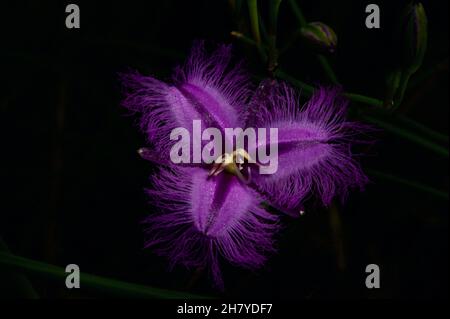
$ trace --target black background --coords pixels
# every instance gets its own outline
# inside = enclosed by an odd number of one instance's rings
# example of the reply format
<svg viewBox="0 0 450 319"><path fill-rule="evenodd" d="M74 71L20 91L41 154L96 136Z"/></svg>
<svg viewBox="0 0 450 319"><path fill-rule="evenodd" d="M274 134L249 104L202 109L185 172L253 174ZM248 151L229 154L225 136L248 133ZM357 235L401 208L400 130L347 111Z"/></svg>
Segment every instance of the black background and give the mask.
<svg viewBox="0 0 450 319"><path fill-rule="evenodd" d="M76 1L81 11L81 30L65 29L65 1L19 1L2 4L0 13L1 65L0 123L1 133L1 173L0 235L15 254L58 265L79 264L81 271L157 287L217 295L205 275L181 268L168 272L166 260L143 248L144 238L141 220L152 211L142 190L150 183L151 165L138 157L136 150L144 144L144 138L135 127L135 119L119 106L122 94L117 74L130 68L165 79L169 78L173 67L182 63L194 39L205 39L212 49L215 43L235 43L235 56L246 60L248 69L258 77L266 74L255 49L232 38L229 32L242 25L233 16L228 1L121 1L113 2ZM278 237L279 253L271 258L264 268L256 272L241 270L224 264L225 296L240 298L448 298L448 201L401 185L373 178L364 193L352 193L345 205L338 207L342 236L335 236L336 226L329 209L313 208L301 218L295 220L284 218L285 229ZM393 29L407 1L376 1L381 10L381 30L369 30L364 26L366 1L298 1L308 21L324 21L333 27L339 38L338 51L329 58L345 90L380 98L384 96L386 74L397 62ZM424 4L429 20L429 46L422 70L440 64L440 68L415 89L407 92L404 104L408 116L442 133L448 133L448 2L427 0ZM384 131L377 133L375 146L369 149L362 161L364 168L378 170L448 190L448 159ZM314 84L328 82L312 50L297 41L280 59L280 66L298 79ZM41 296L51 298L105 297L109 295L87 289L67 290L62 282L31 275L30 280ZM283 1L280 9L278 41L282 47L298 25L287 1ZM365 266L372 262L381 267L381 290L368 290L365 286ZM0 284L0 294L11 297L19 296L4 277ZM241 15L246 22L248 15L245 3ZM261 10L265 13L265 1L261 1Z"/></svg>

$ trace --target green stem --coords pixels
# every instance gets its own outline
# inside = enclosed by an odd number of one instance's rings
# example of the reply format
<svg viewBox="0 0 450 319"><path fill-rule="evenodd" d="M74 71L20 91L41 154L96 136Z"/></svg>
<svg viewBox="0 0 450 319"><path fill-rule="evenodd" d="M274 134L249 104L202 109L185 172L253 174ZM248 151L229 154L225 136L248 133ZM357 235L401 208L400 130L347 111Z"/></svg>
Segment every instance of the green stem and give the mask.
<svg viewBox="0 0 450 319"><path fill-rule="evenodd" d="M383 101L382 101L378 99L366 96L361 94L351 93L344 93L343 95L347 97L348 99L352 101L357 102L376 107L379 107L383 105Z"/></svg>
<svg viewBox="0 0 450 319"><path fill-rule="evenodd" d="M337 79L336 75L333 70L327 59L324 55L320 54L317 55L317 56L320 63L326 74L333 84L338 85L339 83L338 79Z"/></svg>
<svg viewBox="0 0 450 319"><path fill-rule="evenodd" d="M308 94L309 97L314 91L314 87L299 80L291 76L280 69L276 71L276 76L281 79L285 80L289 82L295 86L300 88L304 90L304 92ZM378 107L383 105L383 101L374 98L359 94L346 92L342 94L352 101L361 103L372 106Z"/></svg>
<svg viewBox="0 0 450 319"><path fill-rule="evenodd" d="M406 130L397 127L380 119L367 115L361 115L362 119L377 125L385 130L404 138L421 146L428 149L433 151L438 154L448 158L449 156L449 150L444 147L415 134Z"/></svg>
<svg viewBox="0 0 450 319"><path fill-rule="evenodd" d="M249 45L256 46L257 46L256 42L252 39L239 32L235 31L232 31L230 34L234 37Z"/></svg>
<svg viewBox="0 0 450 319"><path fill-rule="evenodd" d="M293 85L302 89L309 95L313 93L315 88L312 86L303 82L284 72L284 71L280 69L276 71L276 76L293 84ZM342 94L352 101L361 103L372 106L378 107L383 105L383 101L374 98L359 94L346 92Z"/></svg>
<svg viewBox="0 0 450 319"><path fill-rule="evenodd" d="M9 277L10 281L14 282L17 287L23 292L23 296L26 298L31 299L38 299L39 297L38 293L35 291L32 285L29 281L24 275L16 273L15 271L14 271L6 273L2 273L3 276L7 275ZM9 253L9 250L7 246L0 237L0 253Z"/></svg>
<svg viewBox="0 0 450 319"><path fill-rule="evenodd" d="M270 43L270 41L268 31L266 28L260 13L258 15L260 31L261 35L261 43Z"/></svg>
<svg viewBox="0 0 450 319"><path fill-rule="evenodd" d="M410 129L416 133L421 135L431 140L441 143L449 144L449 136L436 131L404 115L398 114L393 114L389 111L381 108L369 110L368 109L366 114L382 120L383 121L391 122L393 125L398 126L405 127Z"/></svg>
<svg viewBox="0 0 450 319"><path fill-rule="evenodd" d="M90 287L114 294L123 296L125 295L134 297L145 298L182 299L204 299L208 297L187 293L156 288L135 284L85 273L80 274L81 287ZM60 281L65 279L67 274L63 268L56 266L36 261L4 252L0 252L0 265L9 267L15 269L19 269L23 271L35 274L44 275Z"/></svg>
<svg viewBox="0 0 450 319"><path fill-rule="evenodd" d="M449 154L448 149L447 149L426 139L404 130L384 121L368 116L363 116L364 119L379 126L384 129L390 132L433 151L448 158ZM303 94L304 93L308 96L312 95L314 91L314 87L295 78L286 73L283 70L279 69L275 71L275 76L288 82L301 89ZM376 107L380 107L383 106L383 101L378 99L359 94L345 92L342 94L352 101L357 102ZM246 42L250 43L251 40L246 39L243 35L237 38L239 38Z"/></svg>
<svg viewBox="0 0 450 319"><path fill-rule="evenodd" d="M418 182L412 181L399 177L382 172L374 170L367 170L368 174L374 177L406 186L421 191L425 192L434 196L445 200L449 200L449 196L448 192L436 189L430 186L422 184Z"/></svg>
<svg viewBox="0 0 450 319"><path fill-rule="evenodd" d="M428 127L405 116L401 115L397 117L399 120L409 126L415 130L427 135L431 138L444 143L449 143L449 137L450 136L439 133Z"/></svg>
<svg viewBox="0 0 450 319"><path fill-rule="evenodd" d="M394 107L394 97L396 96L402 75L402 71L400 70L395 70L388 74L388 75L386 79L386 90L384 102L383 107L383 109L390 109Z"/></svg>
<svg viewBox="0 0 450 319"><path fill-rule="evenodd" d="M272 76L274 71L278 66L278 54L276 41L277 37L277 24L279 8L281 0L270 0L270 16L269 39L269 48L268 67L268 71Z"/></svg>
<svg viewBox="0 0 450 319"><path fill-rule="evenodd" d="M277 28L277 24L279 8L282 1L283 0L271 0L270 3L270 28L271 28L270 32L274 34L276 34Z"/></svg>
<svg viewBox="0 0 450 319"><path fill-rule="evenodd" d="M340 83L339 82L336 75L331 66L328 60L325 56L321 54L317 54L317 57L319 61L327 76L333 84L337 85ZM307 22L302 12L300 7L297 4L295 0L289 0L289 2L294 13L298 21L300 28L301 28L307 25Z"/></svg>
<svg viewBox="0 0 450 319"><path fill-rule="evenodd" d="M279 69L275 72L275 76L279 78L287 81L291 83L295 86L300 88L306 93L310 96L314 92L314 87L301 81L286 73L283 70ZM344 93L343 95L349 99L353 101L358 102L372 106L378 107L383 105L383 101L373 98L365 96L360 94L350 93ZM250 45L256 45L256 42L252 39L247 37L241 33L233 31L231 35L244 42Z"/></svg>
<svg viewBox="0 0 450 319"><path fill-rule="evenodd" d="M254 40L257 48L262 60L265 62L267 61L267 56L262 45L260 32L259 17L258 11L257 0L247 0L248 8L249 11L251 28Z"/></svg>
<svg viewBox="0 0 450 319"><path fill-rule="evenodd" d="M253 35L253 37L258 46L261 46L261 39L259 26L258 11L257 4L257 0L247 0L248 7L250 18L251 28Z"/></svg>
<svg viewBox="0 0 450 319"><path fill-rule="evenodd" d="M299 6L297 5L296 0L289 0L289 2L294 13L300 25L300 27L302 27L306 26L307 22Z"/></svg>
<svg viewBox="0 0 450 319"><path fill-rule="evenodd" d="M302 89L302 93L306 93L307 97L312 95L314 91L314 87L294 78L294 77L291 76L287 74L283 71L283 70L279 69L275 72L275 76L279 78L289 82L295 86L301 89Z"/></svg>
<svg viewBox="0 0 450 319"><path fill-rule="evenodd" d="M394 109L398 108L398 107L401 103L403 100L408 84L410 78L413 73L410 72L405 70L402 74L399 87L398 93L395 99L394 104Z"/></svg>

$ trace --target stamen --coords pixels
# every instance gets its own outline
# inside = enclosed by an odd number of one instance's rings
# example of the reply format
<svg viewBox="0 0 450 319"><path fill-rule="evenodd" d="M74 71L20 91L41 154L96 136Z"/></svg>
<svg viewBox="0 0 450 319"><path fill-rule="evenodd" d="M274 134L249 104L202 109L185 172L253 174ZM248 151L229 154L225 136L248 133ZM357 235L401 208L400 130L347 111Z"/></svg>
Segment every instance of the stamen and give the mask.
<svg viewBox="0 0 450 319"><path fill-rule="evenodd" d="M248 166L247 171L248 169L248 174L247 178L245 177L244 176L239 170L237 170L235 175L239 178L239 180L245 184L249 184L251 180L250 168Z"/></svg>
<svg viewBox="0 0 450 319"><path fill-rule="evenodd" d="M246 184L249 184L251 180L251 169L247 165L247 178L242 173L244 166L244 160L247 160L247 164L248 163L254 164L258 166L262 166L262 164L258 163L243 149L238 149L229 154L230 153L225 153L219 156L215 161L211 169L208 174L208 176L216 176L224 171L236 176L241 181Z"/></svg>

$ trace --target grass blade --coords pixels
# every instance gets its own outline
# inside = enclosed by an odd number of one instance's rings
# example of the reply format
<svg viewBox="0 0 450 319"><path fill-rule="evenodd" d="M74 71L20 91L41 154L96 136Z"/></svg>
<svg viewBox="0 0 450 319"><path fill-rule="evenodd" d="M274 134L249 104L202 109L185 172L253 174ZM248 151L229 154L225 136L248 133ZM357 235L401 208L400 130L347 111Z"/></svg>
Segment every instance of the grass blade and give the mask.
<svg viewBox="0 0 450 319"><path fill-rule="evenodd" d="M92 288L116 295L143 298L181 299L207 299L212 298L194 294L151 287L122 281L85 273L81 273L81 286ZM0 252L0 266L4 266L23 271L28 273L35 274L44 275L50 278L59 280L63 283L67 275L63 268L56 266L18 256L5 252Z"/></svg>

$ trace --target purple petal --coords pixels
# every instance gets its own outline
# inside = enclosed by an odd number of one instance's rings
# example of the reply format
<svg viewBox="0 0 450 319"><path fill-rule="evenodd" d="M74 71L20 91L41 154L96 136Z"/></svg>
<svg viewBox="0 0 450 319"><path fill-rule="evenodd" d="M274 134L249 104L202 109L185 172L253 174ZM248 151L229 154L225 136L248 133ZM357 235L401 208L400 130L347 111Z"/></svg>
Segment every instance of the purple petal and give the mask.
<svg viewBox="0 0 450 319"><path fill-rule="evenodd" d="M359 142L355 136L365 130L363 126L357 123L347 122L345 118L347 102L339 97L340 89L318 89L309 102L301 110L298 101L298 97L294 91L285 84L279 84L273 81L265 81L256 92L249 111L247 122L249 126L278 128L278 171L272 175L256 175L254 182L261 193L268 199L276 204L289 210L301 207L304 200L311 195L317 195L327 206L336 195L343 199L351 188L357 187L362 188L367 181L366 177L351 152L351 144Z"/></svg>
<svg viewBox="0 0 450 319"><path fill-rule="evenodd" d="M137 73L129 73L121 76L123 84L126 90L126 97L123 102L124 106L134 112L141 113L140 127L146 134L149 141L155 144L159 152L167 152L175 142L170 140L170 132L177 127L184 127L191 132L193 120L202 120L202 128L213 127L221 129L228 127L242 127L241 114L243 112L246 100L250 94L248 76L242 70L240 65L230 68L231 46L221 46L211 55L206 54L202 42L195 44L185 65L175 71L172 84L168 84L149 76L144 76Z"/></svg>
<svg viewBox="0 0 450 319"><path fill-rule="evenodd" d="M184 66L176 69L173 79L177 86L188 98L192 98L194 103L199 104L207 110L206 114L202 108L200 112L205 123L218 128L231 127L239 127L243 125L240 114L244 111L249 95L251 95L249 75L243 70L241 62L230 68L230 64L232 56L231 51L231 46L227 45L220 45L213 54L209 55L206 53L203 42L196 42L193 47L190 55ZM212 125L215 121L218 125ZM192 120L187 124L191 125Z"/></svg>
<svg viewBox="0 0 450 319"><path fill-rule="evenodd" d="M253 190L240 183L234 176L227 174L222 174L209 179L207 170L196 168L178 168L174 170L165 170L153 179L153 188L148 193L155 206L159 207L160 211L152 214L147 219L149 237L147 245L153 247L158 254L168 256L173 265L179 263L189 267L195 267L208 266L216 284L221 287L222 283L218 261L220 255L233 264L248 268L256 268L261 266L266 259L266 254L274 250L273 246L272 235L277 228L276 217L267 212L259 206L261 200Z"/></svg>

